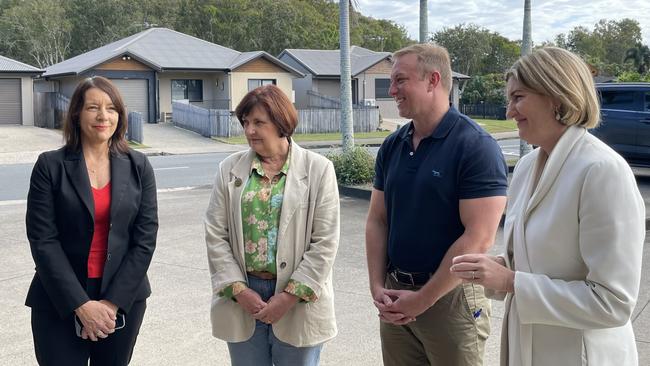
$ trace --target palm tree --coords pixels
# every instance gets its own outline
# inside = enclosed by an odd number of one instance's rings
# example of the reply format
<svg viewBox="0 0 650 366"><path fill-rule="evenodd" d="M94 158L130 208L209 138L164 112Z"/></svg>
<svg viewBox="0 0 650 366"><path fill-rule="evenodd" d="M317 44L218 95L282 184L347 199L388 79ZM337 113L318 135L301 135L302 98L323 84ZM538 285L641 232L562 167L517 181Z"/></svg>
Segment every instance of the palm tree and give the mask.
<svg viewBox="0 0 650 366"><path fill-rule="evenodd" d="M339 0L340 20L340 88L341 120L342 146L344 152L350 152L354 147L353 117L352 112L351 71L349 25L349 10L352 5L351 0Z"/></svg>
<svg viewBox="0 0 650 366"><path fill-rule="evenodd" d="M636 43L635 47L631 48L626 51L626 55L623 62L627 62L628 60L632 60L636 69L638 73L642 75L650 70L650 48L647 46L640 43Z"/></svg>
<svg viewBox="0 0 650 366"><path fill-rule="evenodd" d="M524 0L524 12L523 33L521 53L521 57L530 54L532 51L532 41L531 18L531 0ZM519 157L521 158L532 150L532 146L524 140L520 138L520 153Z"/></svg>
<svg viewBox="0 0 650 366"><path fill-rule="evenodd" d="M427 0L420 0L420 5L419 36L419 43L427 43L428 23L428 19Z"/></svg>

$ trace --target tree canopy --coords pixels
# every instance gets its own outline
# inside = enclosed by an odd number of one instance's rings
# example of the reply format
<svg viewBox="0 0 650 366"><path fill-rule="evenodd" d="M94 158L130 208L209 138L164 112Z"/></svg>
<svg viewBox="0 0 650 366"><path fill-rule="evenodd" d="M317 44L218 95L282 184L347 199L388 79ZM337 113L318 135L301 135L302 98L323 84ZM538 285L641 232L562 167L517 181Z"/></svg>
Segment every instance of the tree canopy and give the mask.
<svg viewBox="0 0 650 366"><path fill-rule="evenodd" d="M332 1L324 0L105 0L0 0L0 54L40 67L45 67L133 34L150 27L165 27L243 52L262 50L276 55L286 48L339 49L338 5ZM370 18L351 8L350 36L352 44L378 51L394 51L414 42L409 38L404 27L388 20Z"/></svg>

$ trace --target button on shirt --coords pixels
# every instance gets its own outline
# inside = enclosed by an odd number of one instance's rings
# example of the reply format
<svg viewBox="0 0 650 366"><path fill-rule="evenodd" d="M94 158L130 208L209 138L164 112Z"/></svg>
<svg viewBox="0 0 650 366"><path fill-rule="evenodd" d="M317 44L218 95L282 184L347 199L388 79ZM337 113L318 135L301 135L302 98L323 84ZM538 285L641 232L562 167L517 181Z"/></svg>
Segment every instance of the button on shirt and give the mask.
<svg viewBox="0 0 650 366"><path fill-rule="evenodd" d="M277 273L277 238L287 172L289 168L290 156L290 151L287 159L279 173L270 179L266 176L258 156L253 159L250 176L247 185L242 194L241 204L242 212L242 224L246 270L248 272L258 271L263 272ZM297 281L290 279L284 291L288 292L306 301L316 301L316 296L312 289ZM222 291L220 295L231 297L235 296L246 288L246 284L239 282L229 286ZM280 264L280 269L286 268L286 262Z"/></svg>
<svg viewBox="0 0 650 366"><path fill-rule="evenodd" d="M431 135L421 140L416 151L412 144L413 122L405 125L386 139L379 150L376 161L374 187L384 193L388 224L388 259L392 265L409 272L435 272L450 246L463 234L464 230L459 214L459 200L506 195L507 181L507 166L500 148L494 139L476 123L451 107Z"/></svg>

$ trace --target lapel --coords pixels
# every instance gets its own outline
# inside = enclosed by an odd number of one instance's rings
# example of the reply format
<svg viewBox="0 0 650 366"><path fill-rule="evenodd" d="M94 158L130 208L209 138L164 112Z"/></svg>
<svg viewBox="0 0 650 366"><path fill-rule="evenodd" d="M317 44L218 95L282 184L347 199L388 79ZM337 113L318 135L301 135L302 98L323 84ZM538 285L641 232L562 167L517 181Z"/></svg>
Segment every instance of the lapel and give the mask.
<svg viewBox="0 0 650 366"><path fill-rule="evenodd" d="M307 152L292 140L292 144L291 159L284 189L284 195L280 217L278 236L278 243L281 243L285 232L295 212L303 202L304 196L307 190L307 186L306 181L308 174L305 168L307 156Z"/></svg>
<svg viewBox="0 0 650 366"><path fill-rule="evenodd" d="M539 181L532 194L525 211L526 221L530 214L546 196L553 185L570 153L578 140L586 134L586 129L574 126L570 126L564 133L552 151L547 160L540 177ZM527 191L530 193L535 180L529 177ZM539 156L532 171L534 173L539 167L540 161Z"/></svg>
<svg viewBox="0 0 650 366"><path fill-rule="evenodd" d="M237 242L236 245L239 249L240 257L238 259L240 263L245 263L242 222L241 199L242 193L247 184L250 174L252 163L255 153L252 149L249 149L236 163L231 169L229 173L229 180L227 185L228 199L231 215L230 220L233 224Z"/></svg>
<svg viewBox="0 0 650 366"><path fill-rule="evenodd" d="M74 188L94 222L94 201L91 190L91 187L85 162L82 151L73 152L66 149L64 164L65 170L71 184Z"/></svg>
<svg viewBox="0 0 650 366"><path fill-rule="evenodd" d="M131 166L129 158L123 154L118 153L116 154L111 154L111 194L110 217L110 221L111 223L115 221L115 216L118 211L119 206L125 194L130 175L130 168Z"/></svg>

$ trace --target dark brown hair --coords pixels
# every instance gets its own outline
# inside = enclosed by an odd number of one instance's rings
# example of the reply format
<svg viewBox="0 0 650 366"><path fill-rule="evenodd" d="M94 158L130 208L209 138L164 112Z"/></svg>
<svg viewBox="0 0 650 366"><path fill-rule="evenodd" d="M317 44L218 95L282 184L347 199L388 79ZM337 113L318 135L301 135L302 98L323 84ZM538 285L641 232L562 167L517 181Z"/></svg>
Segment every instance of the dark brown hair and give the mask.
<svg viewBox="0 0 650 366"><path fill-rule="evenodd" d="M109 148L112 153L126 153L128 150L128 144L125 137L128 121L127 111L122 98L117 87L104 77L98 76L94 76L85 79L79 83L74 92L70 101L68 112L64 122L63 135L66 148L73 151L77 151L81 150L82 137L79 118L85 102L85 93L92 88L96 88L106 93L110 98L119 115L117 127L109 142Z"/></svg>
<svg viewBox="0 0 650 366"><path fill-rule="evenodd" d="M281 137L288 137L292 135L297 125L298 121L297 111L291 102L281 89L274 85L266 85L257 88L246 94L236 108L235 113L242 127L244 126L244 118L251 112L253 108L259 105L267 112L272 122L278 129Z"/></svg>

